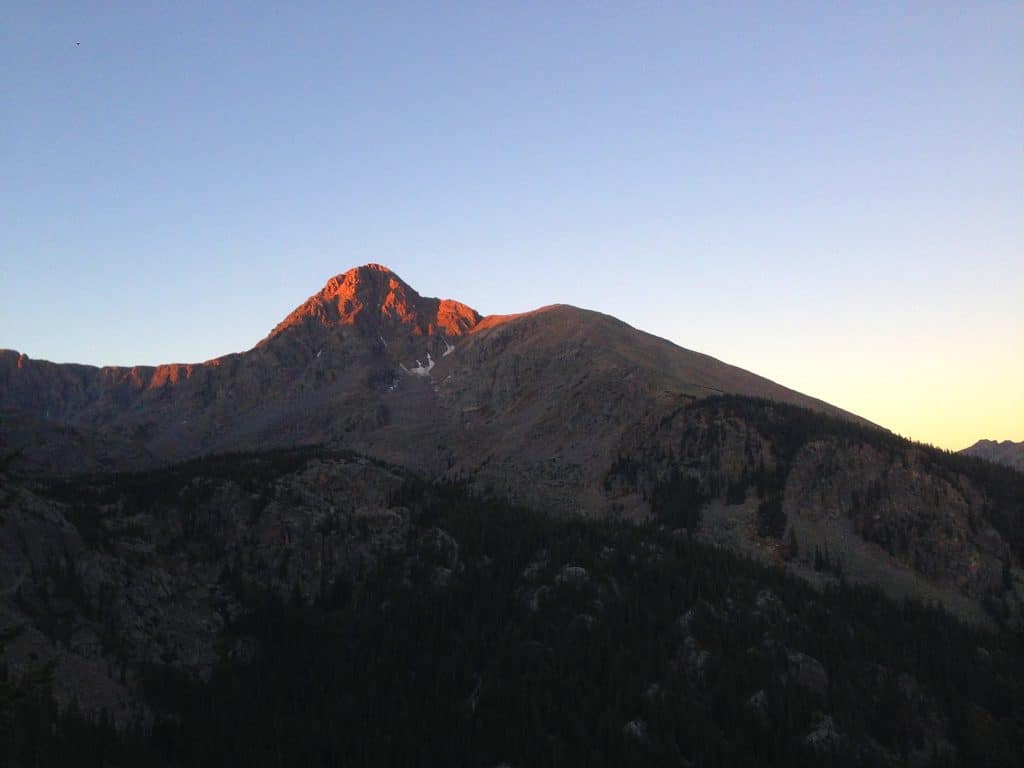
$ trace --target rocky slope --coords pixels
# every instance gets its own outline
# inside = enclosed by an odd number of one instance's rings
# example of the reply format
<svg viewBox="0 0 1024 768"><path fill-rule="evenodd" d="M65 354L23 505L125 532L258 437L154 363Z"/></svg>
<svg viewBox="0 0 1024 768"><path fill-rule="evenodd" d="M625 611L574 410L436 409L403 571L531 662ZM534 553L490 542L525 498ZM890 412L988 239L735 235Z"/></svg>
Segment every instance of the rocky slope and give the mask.
<svg viewBox="0 0 1024 768"><path fill-rule="evenodd" d="M295 451L254 456L231 456L154 473L28 485L0 478L0 629L18 631L5 650L5 662L15 678L28 669L52 662L58 702L73 700L97 715L102 709L122 725L149 717L136 688L139 671L148 663L167 665L203 680L222 658L247 655L245 643L224 647L224 629L241 615L244 590L262 588L280 596L312 603L342 579L362 579L395 553L412 558L420 551L437 554L438 567L454 568L456 558L442 533L413 527L409 509L399 501L407 474L364 458L336 453Z"/></svg>
<svg viewBox="0 0 1024 768"><path fill-rule="evenodd" d="M889 601L875 591L840 585L821 593L779 571L695 541L686 534L620 522L557 518L467 497L457 489L433 487L400 468L332 450L306 448L257 454L227 455L142 473L25 481L0 475L0 656L15 680L52 663L55 693L71 714L21 713L11 729L5 676L0 676L0 763L16 765L112 764L159 765L287 764L604 765L1019 765L1021 664L1020 639L967 628L937 609ZM123 734L82 723L105 710Z"/></svg>
<svg viewBox="0 0 1024 768"><path fill-rule="evenodd" d="M251 350L198 364L114 369L54 364L0 351L0 447L18 472L37 475L152 467L211 453L316 444L357 451L439 480L464 483L471 491L554 513L621 517L684 528L822 581L821 558L856 580L880 584L893 594L935 599L969 620L1022 622L1020 567L1024 551L1024 494L1016 483L975 464L953 466L933 451L901 441L839 409L732 366L641 332L607 315L558 304L520 315L484 316L457 301L423 298L387 268L368 264L332 278Z"/></svg>
<svg viewBox="0 0 1024 768"><path fill-rule="evenodd" d="M621 510L649 511L667 526L689 528L714 541L745 551L767 562L785 563L802 575L818 582L841 576L856 582L877 584L896 598L912 595L928 601L937 600L962 618L984 623L994 616L1021 630L1024 621L1024 478L1012 471L912 443L883 431L776 403L732 397L711 398L664 415L658 422L642 424L626 437L604 481L607 492Z"/></svg>
<svg viewBox="0 0 1024 768"><path fill-rule="evenodd" d="M123 368L55 364L0 350L0 447L20 451L20 467L50 474L99 469L142 468L214 452L333 442L437 475L460 475L522 501L565 511L605 511L597 486L621 431L640 417L679 400L723 392L765 397L839 414L838 409L737 368L641 332L607 316L567 306L549 307L522 315L485 317L457 301L423 298L385 267L370 264L339 275L294 311L253 349L202 363Z"/></svg>
<svg viewBox="0 0 1024 768"><path fill-rule="evenodd" d="M1018 470L1024 472L1024 442L1015 442L1007 440L1001 442L983 439L971 446L962 450L961 453L1005 465Z"/></svg>

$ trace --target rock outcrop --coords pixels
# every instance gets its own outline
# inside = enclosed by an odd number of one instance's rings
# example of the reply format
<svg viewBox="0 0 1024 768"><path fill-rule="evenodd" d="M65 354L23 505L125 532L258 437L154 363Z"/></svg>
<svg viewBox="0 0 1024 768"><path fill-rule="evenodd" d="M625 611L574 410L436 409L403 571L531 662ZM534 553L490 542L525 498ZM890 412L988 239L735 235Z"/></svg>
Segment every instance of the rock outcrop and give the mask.
<svg viewBox="0 0 1024 768"><path fill-rule="evenodd" d="M58 701L77 698L83 707L106 711L120 724L146 718L140 702L129 693L143 664L160 663L203 680L224 654L244 657L249 652L244 643L222 648L226 628L243 615L238 595L254 589L309 604L342 585L359 584L396 556L408 557L408 566L458 570L458 545L445 531L434 528L416 536L409 509L395 502L408 478L402 472L359 457L308 455L300 453L270 454L247 460L233 457L211 465L195 464L172 475L115 477L33 488L0 479L0 628L17 633L4 652L12 675L53 662Z"/></svg>

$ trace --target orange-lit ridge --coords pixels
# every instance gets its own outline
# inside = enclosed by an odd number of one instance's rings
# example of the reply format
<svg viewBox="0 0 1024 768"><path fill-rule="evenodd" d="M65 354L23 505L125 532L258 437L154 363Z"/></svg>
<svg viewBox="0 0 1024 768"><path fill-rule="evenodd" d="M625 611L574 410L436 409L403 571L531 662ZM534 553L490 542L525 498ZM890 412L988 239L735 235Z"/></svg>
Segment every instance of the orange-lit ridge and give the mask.
<svg viewBox="0 0 1024 768"><path fill-rule="evenodd" d="M324 287L292 312L257 346L261 346L290 330L307 326L332 327L349 326L387 335L390 330L417 336L441 335L454 338L499 325L522 315L495 315L484 317L470 307L455 300L422 297L386 266L374 263L351 269L328 280ZM109 385L121 385L136 389L157 389L187 381L205 369L219 366L238 355L234 353L199 363L175 363L152 366L108 366L101 369L101 376ZM15 368L27 373L37 366L52 366L48 361L35 361L23 353L13 353L18 355Z"/></svg>
<svg viewBox="0 0 1024 768"><path fill-rule="evenodd" d="M431 335L441 333L455 338L469 332L482 320L478 312L461 303L450 299L423 298L387 267L377 264L369 264L330 278L322 290L308 299L273 330L268 338L274 338L290 328L308 324L327 326L372 324L399 325L406 326L415 335Z"/></svg>

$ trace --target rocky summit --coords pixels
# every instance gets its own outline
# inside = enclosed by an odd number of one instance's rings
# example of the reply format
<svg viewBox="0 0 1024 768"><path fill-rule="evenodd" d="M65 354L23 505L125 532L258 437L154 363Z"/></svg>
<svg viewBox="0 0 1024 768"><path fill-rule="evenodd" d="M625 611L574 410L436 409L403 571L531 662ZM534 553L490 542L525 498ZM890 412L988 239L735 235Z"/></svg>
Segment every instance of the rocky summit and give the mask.
<svg viewBox="0 0 1024 768"><path fill-rule="evenodd" d="M464 304L449 299L423 298L387 267L376 264L368 264L331 278L321 291L311 297L291 313L269 334L268 341L284 334L291 335L304 330L329 329L345 326L355 326L364 333L386 335L390 338L400 338L407 335L430 337L436 335L455 337L465 335L482 320L477 312Z"/></svg>

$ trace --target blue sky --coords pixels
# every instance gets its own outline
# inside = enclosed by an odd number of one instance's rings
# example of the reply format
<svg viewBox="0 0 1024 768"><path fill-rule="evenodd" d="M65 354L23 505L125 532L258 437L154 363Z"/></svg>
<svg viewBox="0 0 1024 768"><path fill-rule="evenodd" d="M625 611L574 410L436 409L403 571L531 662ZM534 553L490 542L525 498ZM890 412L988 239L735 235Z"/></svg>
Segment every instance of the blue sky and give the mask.
<svg viewBox="0 0 1024 768"><path fill-rule="evenodd" d="M387 263L423 294L459 298L485 313L520 311L556 301L591 307L862 414L909 436L957 449L979 437L1024 438L1024 3L599 4L546 3L290 4L10 4L0 12L0 346L59 361L121 364L200 360L249 347L331 275L369 261Z"/></svg>

